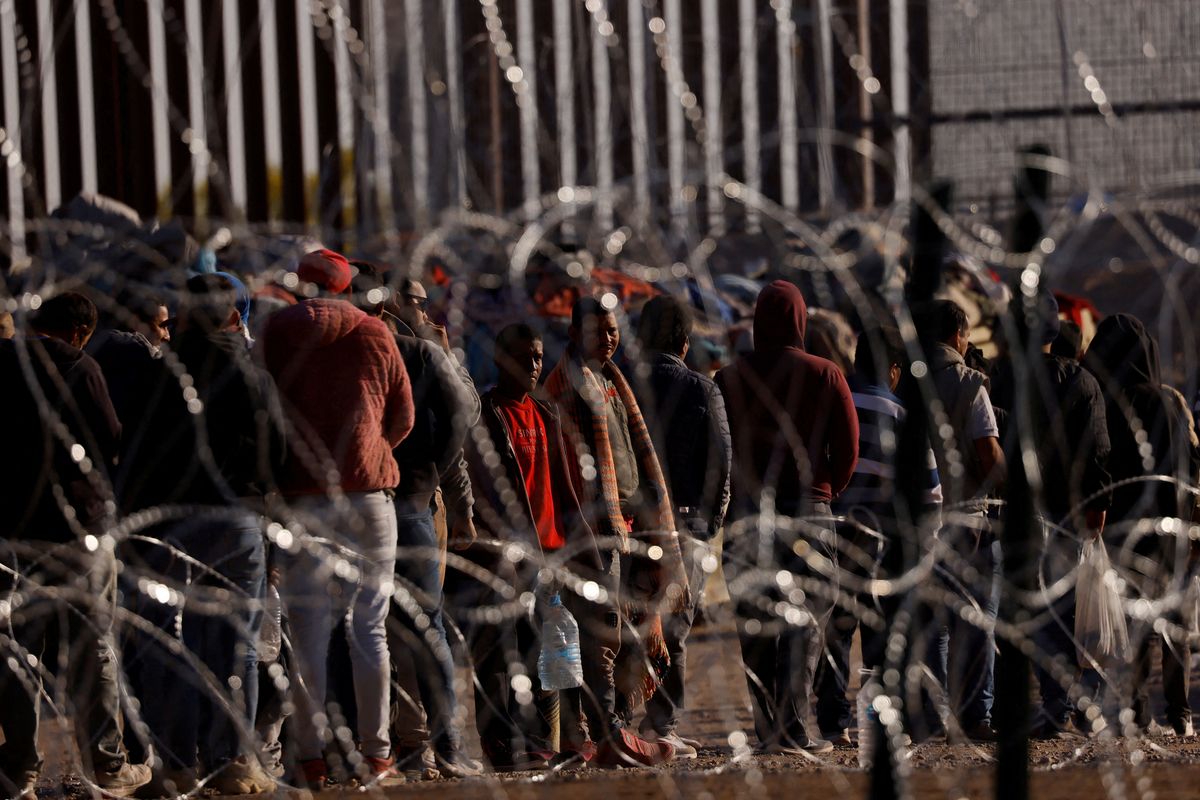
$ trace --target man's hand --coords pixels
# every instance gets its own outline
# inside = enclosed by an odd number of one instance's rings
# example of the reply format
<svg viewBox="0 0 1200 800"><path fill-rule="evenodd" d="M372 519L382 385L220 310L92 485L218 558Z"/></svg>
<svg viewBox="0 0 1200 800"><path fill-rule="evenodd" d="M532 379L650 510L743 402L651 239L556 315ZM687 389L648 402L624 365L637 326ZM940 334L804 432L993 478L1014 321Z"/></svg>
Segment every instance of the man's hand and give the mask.
<svg viewBox="0 0 1200 800"><path fill-rule="evenodd" d="M426 323L426 334L422 337L428 339L441 347L446 353L450 353L451 349L447 329L443 326L431 322Z"/></svg>
<svg viewBox="0 0 1200 800"><path fill-rule="evenodd" d="M457 551L465 550L477 540L477 533L471 516L454 520L448 532L448 539L447 544L450 549Z"/></svg>

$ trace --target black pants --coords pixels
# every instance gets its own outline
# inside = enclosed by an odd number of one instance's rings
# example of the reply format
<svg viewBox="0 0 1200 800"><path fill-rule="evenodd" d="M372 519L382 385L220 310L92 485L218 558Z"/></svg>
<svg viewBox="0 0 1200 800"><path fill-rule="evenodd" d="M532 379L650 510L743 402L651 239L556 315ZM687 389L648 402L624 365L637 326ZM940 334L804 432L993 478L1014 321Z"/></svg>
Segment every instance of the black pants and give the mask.
<svg viewBox="0 0 1200 800"><path fill-rule="evenodd" d="M557 691L541 690L537 667L540 645L540 618L531 619L524 613L493 624L476 624L468 627L468 643L474 664L476 724L484 754L494 764L501 764L514 754L533 751L554 752L558 750L559 699ZM518 673L511 668L520 663L522 672L530 680L529 697L524 697L513 687L513 679Z"/></svg>
<svg viewBox="0 0 1200 800"><path fill-rule="evenodd" d="M687 640L693 626L706 581L706 574L702 567L703 558L708 552L707 546L699 539L681 536L680 545L688 581L689 596L687 605L676 613L663 613L662 620L664 639L670 662L655 692L645 704L645 716L640 726L643 733L652 732L660 736L675 732L686 703L685 695ZM688 520L690 529L697 532L707 532L708 524L705 519Z"/></svg>
<svg viewBox="0 0 1200 800"><path fill-rule="evenodd" d="M739 641L754 713L756 735L762 746L804 746L811 739L806 723L811 703L815 673L822 648L823 630L830 606L826 595L806 590L802 603L794 592L812 578L819 584L827 580L811 570L805 559L796 551L805 552L805 548L795 546L799 537L812 547L817 545L814 536L767 532L762 535L751 526L738 542L727 548L726 569L733 578L730 588L738 613ZM829 506L820 502L811 506L810 513L817 519L830 517ZM789 587L780 587L777 575L787 573L792 579ZM792 607L791 614L780 615L775 609L784 601ZM772 536L766 543L759 536Z"/></svg>
<svg viewBox="0 0 1200 800"><path fill-rule="evenodd" d="M37 742L44 671L56 678L50 693L55 702L65 705L74 722L78 745L87 765L97 773L120 770L126 759L119 722L120 712L117 658L111 638L115 593L115 562L111 553L101 549L91 553L81 546L26 542L3 547L3 562L22 576L15 581L9 573L0 573L0 598L15 607L10 620L0 631L0 724L6 739L0 750L0 769L10 776L42 768ZM37 667L30 666L27 655L38 658ZM20 663L14 670L9 659Z"/></svg>
<svg viewBox="0 0 1200 800"><path fill-rule="evenodd" d="M1153 650L1157 647L1161 649L1161 667L1168 723L1173 724L1191 721L1191 711L1188 699L1190 675L1190 652L1187 643L1169 642L1160 634L1150 633L1139 641L1133 667L1133 688L1132 707L1137 725L1145 729L1153 719L1150 698L1149 680L1152 667Z"/></svg>

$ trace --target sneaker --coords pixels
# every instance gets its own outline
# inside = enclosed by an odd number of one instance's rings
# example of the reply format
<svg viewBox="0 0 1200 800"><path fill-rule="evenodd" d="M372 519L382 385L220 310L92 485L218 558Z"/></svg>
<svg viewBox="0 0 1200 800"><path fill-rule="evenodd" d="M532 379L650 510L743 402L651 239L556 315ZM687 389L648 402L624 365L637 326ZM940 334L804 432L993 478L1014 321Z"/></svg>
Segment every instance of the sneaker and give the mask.
<svg viewBox="0 0 1200 800"><path fill-rule="evenodd" d="M673 731L662 735L651 732L644 732L643 736L649 743L662 742L670 744L673 749L675 758L684 759L694 759L698 757L698 749Z"/></svg>
<svg viewBox="0 0 1200 800"><path fill-rule="evenodd" d="M329 780L328 766L323 756L314 759L300 760L300 771L297 777L300 788L306 788L314 792L322 791L328 784Z"/></svg>
<svg viewBox="0 0 1200 800"><path fill-rule="evenodd" d="M13 800L37 800L36 787L41 774L36 770L25 770L14 773L11 780L5 772L0 771L0 784Z"/></svg>
<svg viewBox="0 0 1200 800"><path fill-rule="evenodd" d="M144 764L123 763L119 769L107 772L100 772L96 774L96 785L106 796L121 798L130 797L142 787L150 783L153 777L150 767ZM194 770L192 776L194 781Z"/></svg>
<svg viewBox="0 0 1200 800"><path fill-rule="evenodd" d="M829 732L822 732L821 737L830 741L835 748L847 748L855 746L856 743L850 734L848 729L842 729Z"/></svg>
<svg viewBox="0 0 1200 800"><path fill-rule="evenodd" d="M1195 734L1192 719L1185 720L1175 720L1170 724L1175 734L1180 737L1193 737Z"/></svg>
<svg viewBox="0 0 1200 800"><path fill-rule="evenodd" d="M456 752L446 755L436 754L436 760L437 768L443 778L470 778L479 777L484 774L484 768L479 762L469 758L461 752Z"/></svg>
<svg viewBox="0 0 1200 800"><path fill-rule="evenodd" d="M671 761L674 756L674 747L663 739L652 743L623 728L613 731L613 736L604 740L598 747L595 762L598 766L615 767L655 766Z"/></svg>
<svg viewBox="0 0 1200 800"><path fill-rule="evenodd" d="M821 738L810 737L806 743L801 745L783 744L778 742L759 746L755 752L760 755L788 755L792 756L809 755L822 755L834 751L834 744L828 740Z"/></svg>
<svg viewBox="0 0 1200 800"><path fill-rule="evenodd" d="M406 777L403 771L397 769L395 759L391 757L382 758L369 756L364 756L360 770L367 773L359 778L362 786L373 788L388 788L401 785L406 783Z"/></svg>
<svg viewBox="0 0 1200 800"><path fill-rule="evenodd" d="M555 770L580 766L585 766L596 758L597 746L590 740L585 740L581 745L563 745L560 752L552 756L549 763L551 768Z"/></svg>
<svg viewBox="0 0 1200 800"><path fill-rule="evenodd" d="M418 782L439 780L441 776L434 754L431 748L423 744L415 747L394 747L393 751L395 768L404 774L407 781Z"/></svg>
<svg viewBox="0 0 1200 800"><path fill-rule="evenodd" d="M230 761L222 767L208 780L206 787L216 790L218 794L232 796L263 794L273 792L277 785L275 780L265 772L257 760L240 757Z"/></svg>
<svg viewBox="0 0 1200 800"><path fill-rule="evenodd" d="M183 768L181 769L165 769L153 771L151 780L135 792L135 797L149 800L153 798L172 798L191 793L197 788L198 780L195 768Z"/></svg>

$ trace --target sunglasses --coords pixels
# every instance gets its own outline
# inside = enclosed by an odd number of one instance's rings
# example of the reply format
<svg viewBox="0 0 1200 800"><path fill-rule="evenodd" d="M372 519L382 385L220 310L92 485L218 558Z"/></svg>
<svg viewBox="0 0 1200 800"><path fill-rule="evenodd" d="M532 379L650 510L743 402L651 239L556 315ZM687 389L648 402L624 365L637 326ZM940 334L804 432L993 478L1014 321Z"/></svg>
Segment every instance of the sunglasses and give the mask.
<svg viewBox="0 0 1200 800"><path fill-rule="evenodd" d="M411 304L424 311L428 309L429 305L429 299L426 297L421 297L409 294L406 294L405 297Z"/></svg>

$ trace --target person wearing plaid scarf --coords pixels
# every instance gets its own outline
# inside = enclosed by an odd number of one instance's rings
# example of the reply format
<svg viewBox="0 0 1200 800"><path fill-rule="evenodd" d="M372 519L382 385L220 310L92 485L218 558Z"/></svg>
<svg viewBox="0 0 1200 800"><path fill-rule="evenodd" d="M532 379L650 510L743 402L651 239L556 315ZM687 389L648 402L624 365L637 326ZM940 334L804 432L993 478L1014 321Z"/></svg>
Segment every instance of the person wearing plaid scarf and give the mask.
<svg viewBox="0 0 1200 800"><path fill-rule="evenodd" d="M674 751L668 742L647 742L625 728L632 709L651 694L669 661L662 635L660 611L675 610L687 602L687 585L669 494L649 433L631 388L612 359L621 339L616 315L594 298L584 296L573 307L569 349L545 381L545 393L559 407L568 453L568 463L574 488L598 538L609 583L599 601L571 593L564 600L579 622L584 652L587 717L600 741L595 761L602 765L655 764L672 759Z"/></svg>

